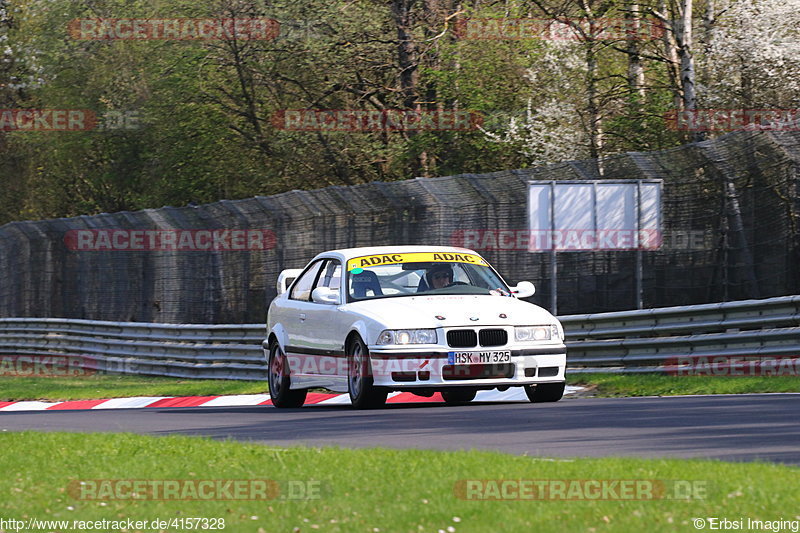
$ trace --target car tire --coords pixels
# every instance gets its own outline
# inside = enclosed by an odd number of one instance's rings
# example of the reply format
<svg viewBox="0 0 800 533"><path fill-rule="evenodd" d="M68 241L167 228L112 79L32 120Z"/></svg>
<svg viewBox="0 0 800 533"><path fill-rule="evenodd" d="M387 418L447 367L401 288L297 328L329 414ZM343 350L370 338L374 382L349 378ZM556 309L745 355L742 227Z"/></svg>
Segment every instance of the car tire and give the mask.
<svg viewBox="0 0 800 533"><path fill-rule="evenodd" d="M565 382L558 383L547 383L535 385L527 385L523 387L529 400L534 403L557 402L562 398L565 388Z"/></svg>
<svg viewBox="0 0 800 533"><path fill-rule="evenodd" d="M348 391L352 406L357 409L369 409L384 406L389 391L377 388L373 385L372 368L370 363L369 352L362 339L356 334L348 345Z"/></svg>
<svg viewBox="0 0 800 533"><path fill-rule="evenodd" d="M454 389L452 390L446 390L441 392L441 395L445 403L451 405L455 405L468 403L475 398L477 391L474 389Z"/></svg>
<svg viewBox="0 0 800 533"><path fill-rule="evenodd" d="M288 361L279 344L275 339L270 344L268 362L268 369L269 391L272 403L275 407L284 408L293 408L302 407L305 401L307 394L307 389L290 390L290 374L288 366Z"/></svg>

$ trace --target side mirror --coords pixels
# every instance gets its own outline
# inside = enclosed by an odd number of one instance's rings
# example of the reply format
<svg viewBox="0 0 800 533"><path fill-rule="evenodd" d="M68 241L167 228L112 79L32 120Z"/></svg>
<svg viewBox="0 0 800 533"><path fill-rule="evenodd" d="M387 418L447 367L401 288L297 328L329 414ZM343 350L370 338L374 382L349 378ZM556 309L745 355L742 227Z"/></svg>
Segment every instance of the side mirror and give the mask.
<svg viewBox="0 0 800 533"><path fill-rule="evenodd" d="M291 283L290 282L297 278L301 274L303 270L301 269L286 269L280 273L277 282L276 286L278 295L283 294L288 288Z"/></svg>
<svg viewBox="0 0 800 533"><path fill-rule="evenodd" d="M318 287L312 291L311 297L313 302L317 303L338 305L340 303L339 292L338 290L327 287Z"/></svg>
<svg viewBox="0 0 800 533"><path fill-rule="evenodd" d="M515 287L511 287L511 292L518 298L526 298L535 295L535 288L534 284L529 281L520 281Z"/></svg>

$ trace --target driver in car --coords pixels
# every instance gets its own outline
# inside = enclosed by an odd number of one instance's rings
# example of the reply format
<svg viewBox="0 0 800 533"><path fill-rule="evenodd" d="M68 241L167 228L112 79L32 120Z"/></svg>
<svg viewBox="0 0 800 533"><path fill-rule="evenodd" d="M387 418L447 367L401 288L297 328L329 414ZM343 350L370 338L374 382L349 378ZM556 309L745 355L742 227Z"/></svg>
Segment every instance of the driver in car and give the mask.
<svg viewBox="0 0 800 533"><path fill-rule="evenodd" d="M454 275L452 265L448 263L442 263L429 268L426 274L426 280L429 290L441 289L452 285ZM489 290L489 294L503 296L511 296L511 294L502 288ZM468 285L468 283L459 282L458 285Z"/></svg>
<svg viewBox="0 0 800 533"><path fill-rule="evenodd" d="M426 274L428 286L432 289L440 289L449 286L453 281L453 271L451 265L446 263L439 264L429 269Z"/></svg>

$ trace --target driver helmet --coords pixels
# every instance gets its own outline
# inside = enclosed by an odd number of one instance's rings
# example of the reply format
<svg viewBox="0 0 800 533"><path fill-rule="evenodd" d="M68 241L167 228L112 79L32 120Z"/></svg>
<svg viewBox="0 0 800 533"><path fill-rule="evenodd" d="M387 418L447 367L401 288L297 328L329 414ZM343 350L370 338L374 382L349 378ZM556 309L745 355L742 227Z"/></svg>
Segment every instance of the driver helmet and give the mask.
<svg viewBox="0 0 800 533"><path fill-rule="evenodd" d="M427 271L426 276L426 281L429 288L433 288L433 278L441 275L446 274L449 279L448 284L452 283L453 279L453 271L452 266L448 263L443 263L432 267Z"/></svg>

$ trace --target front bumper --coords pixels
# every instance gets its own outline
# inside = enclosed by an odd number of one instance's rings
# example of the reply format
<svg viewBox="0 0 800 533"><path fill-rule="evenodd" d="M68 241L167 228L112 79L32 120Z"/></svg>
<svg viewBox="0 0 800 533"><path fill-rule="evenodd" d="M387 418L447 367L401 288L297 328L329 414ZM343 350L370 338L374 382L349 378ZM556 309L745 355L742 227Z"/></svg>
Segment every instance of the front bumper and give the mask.
<svg viewBox="0 0 800 533"><path fill-rule="evenodd" d="M510 363L477 363L457 365L448 363L448 351L486 351L490 349L476 349L466 350L443 347L423 348L374 345L369 347L374 385L391 388L438 388L468 386L479 387L516 386L565 381L566 349L565 344L548 344L543 345L520 347L491 347L491 351L511 351Z"/></svg>

